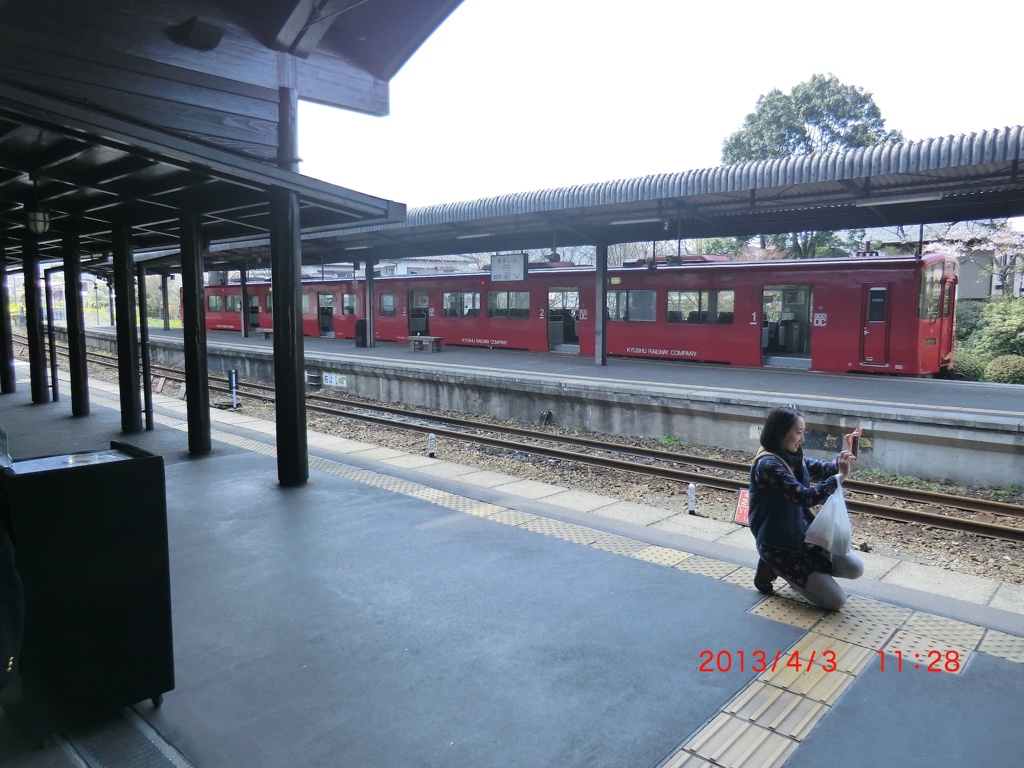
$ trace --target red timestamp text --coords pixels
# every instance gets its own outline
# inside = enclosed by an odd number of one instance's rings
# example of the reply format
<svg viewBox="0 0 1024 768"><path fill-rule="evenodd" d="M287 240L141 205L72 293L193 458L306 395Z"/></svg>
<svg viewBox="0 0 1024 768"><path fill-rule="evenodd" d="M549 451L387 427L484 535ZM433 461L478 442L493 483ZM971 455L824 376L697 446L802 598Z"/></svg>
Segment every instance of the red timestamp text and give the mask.
<svg viewBox="0 0 1024 768"><path fill-rule="evenodd" d="M825 672L832 672L837 670L837 661L836 652L830 649L819 652L813 650L801 656L799 650L770 652L762 650L749 651L724 649L719 651L705 650L700 651L700 663L698 671L707 672L751 671L758 673L788 668L801 672L811 672L816 659Z"/></svg>
<svg viewBox="0 0 1024 768"><path fill-rule="evenodd" d="M928 672L941 672L958 673L961 668L960 653L955 649L951 649L944 652L939 650L930 650L925 653L912 653L899 650L884 651L875 650L879 656L880 672L890 671L903 672L906 660L906 667L917 670L923 668ZM896 664L886 665L886 653L890 653L896 657Z"/></svg>

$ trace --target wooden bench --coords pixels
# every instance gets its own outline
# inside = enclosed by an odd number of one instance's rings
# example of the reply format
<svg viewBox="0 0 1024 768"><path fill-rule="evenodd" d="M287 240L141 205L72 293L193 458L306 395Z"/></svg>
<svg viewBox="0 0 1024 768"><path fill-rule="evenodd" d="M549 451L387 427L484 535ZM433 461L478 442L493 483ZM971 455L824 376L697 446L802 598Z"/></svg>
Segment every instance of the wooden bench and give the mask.
<svg viewBox="0 0 1024 768"><path fill-rule="evenodd" d="M418 351L439 352L442 348L443 337L433 336L410 336L409 338L411 351Z"/></svg>
<svg viewBox="0 0 1024 768"><path fill-rule="evenodd" d="M273 328L266 328L262 329L258 329L262 332L264 339L268 339L272 338L273 332Z"/></svg>

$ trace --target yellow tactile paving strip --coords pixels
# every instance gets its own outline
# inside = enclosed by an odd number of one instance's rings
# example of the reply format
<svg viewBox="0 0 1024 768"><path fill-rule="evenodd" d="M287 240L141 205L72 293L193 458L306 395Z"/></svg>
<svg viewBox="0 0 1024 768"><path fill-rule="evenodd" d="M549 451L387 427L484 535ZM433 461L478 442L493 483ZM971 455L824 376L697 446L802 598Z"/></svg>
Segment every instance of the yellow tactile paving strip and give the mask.
<svg viewBox="0 0 1024 768"><path fill-rule="evenodd" d="M842 612L831 614L813 606L785 586L753 607L751 613L808 630L800 640L774 657L765 658L763 671L752 666L754 659L747 660L749 670L761 673L664 762L660 768L702 768L706 766L765 768L783 765L858 675L875 663L884 671L965 673L972 654L976 651L1024 664L1024 638L997 631L852 595ZM317 457L309 457L313 469L397 493L413 496L443 507L549 536L752 588L752 570L672 548L658 546L468 498ZM273 446L215 430L217 440L266 455L277 455ZM184 430L181 420L161 419L166 425Z"/></svg>

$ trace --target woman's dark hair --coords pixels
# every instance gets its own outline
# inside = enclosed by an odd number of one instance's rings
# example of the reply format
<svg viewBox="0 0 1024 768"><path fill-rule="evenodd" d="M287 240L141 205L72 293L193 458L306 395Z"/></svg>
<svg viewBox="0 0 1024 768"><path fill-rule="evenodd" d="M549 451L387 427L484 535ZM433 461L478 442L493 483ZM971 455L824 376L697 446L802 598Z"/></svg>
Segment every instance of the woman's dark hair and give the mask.
<svg viewBox="0 0 1024 768"><path fill-rule="evenodd" d="M778 453L783 450L781 443L797 418L803 418L803 414L794 406L781 406L773 409L767 418L760 435L760 444L764 449L774 453Z"/></svg>

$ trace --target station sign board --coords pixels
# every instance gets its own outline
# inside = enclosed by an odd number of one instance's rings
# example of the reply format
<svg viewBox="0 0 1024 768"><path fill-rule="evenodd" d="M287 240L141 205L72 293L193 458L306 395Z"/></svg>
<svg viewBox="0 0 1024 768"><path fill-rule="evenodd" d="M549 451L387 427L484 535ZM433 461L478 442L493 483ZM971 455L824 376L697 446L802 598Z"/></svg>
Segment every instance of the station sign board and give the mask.
<svg viewBox="0 0 1024 768"><path fill-rule="evenodd" d="M491 257L491 282L503 282L522 281L526 278L528 257L526 253L518 253L514 254L496 254Z"/></svg>

